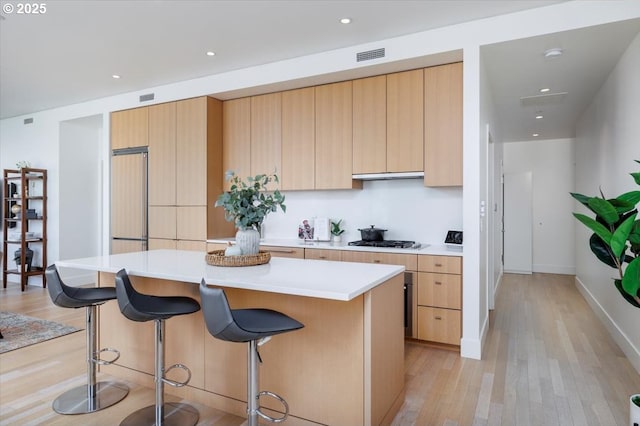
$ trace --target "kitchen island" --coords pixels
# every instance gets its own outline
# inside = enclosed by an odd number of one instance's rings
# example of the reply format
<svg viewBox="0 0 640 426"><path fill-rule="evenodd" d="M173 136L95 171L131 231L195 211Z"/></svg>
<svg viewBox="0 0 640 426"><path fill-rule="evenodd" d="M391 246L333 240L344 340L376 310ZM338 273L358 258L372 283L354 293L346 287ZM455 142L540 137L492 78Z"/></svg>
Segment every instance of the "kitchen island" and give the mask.
<svg viewBox="0 0 640 426"><path fill-rule="evenodd" d="M369 425L390 424L404 399L404 342L402 266L276 258L261 266L225 268L206 265L204 253L173 250L149 251L56 262L57 266L98 271L98 286L114 286L114 273L125 268L138 292L160 295L186 295L199 300L198 284L203 277L207 284L224 288L232 308L264 307L281 311L306 325L302 330L277 336L260 349L265 365L261 370L261 388L282 395L290 405L290 417L285 424ZM166 322L166 364L183 363L191 369L193 375L190 384L182 388L165 387L167 393L198 402L241 416L246 414L246 345L221 341L209 336L201 312L191 315L172 318ZM131 322L120 314L116 302L101 306L99 320L99 347L116 347L122 352L116 366L103 366L101 371L153 387L153 324ZM281 408L267 398L262 402L265 407Z"/></svg>

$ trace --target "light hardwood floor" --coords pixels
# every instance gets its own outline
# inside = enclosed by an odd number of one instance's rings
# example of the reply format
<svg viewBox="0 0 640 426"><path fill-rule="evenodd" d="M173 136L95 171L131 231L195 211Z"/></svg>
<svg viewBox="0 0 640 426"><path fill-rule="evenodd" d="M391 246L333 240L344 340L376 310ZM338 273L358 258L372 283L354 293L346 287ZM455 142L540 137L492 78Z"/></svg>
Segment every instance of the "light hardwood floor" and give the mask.
<svg viewBox="0 0 640 426"><path fill-rule="evenodd" d="M491 319L483 361L460 358L457 353L414 342L406 342L406 400L394 421L393 426L417 425L424 426L521 425L628 426L628 396L640 390L640 377L610 337L576 289L573 276L534 274L532 275L505 275ZM133 410L153 402L153 390L133 384L130 395L119 404L97 413L77 416L59 416L50 409L51 401L64 390L84 382L84 331L0 355L0 425L116 425ZM23 295L12 283L7 290L0 290L0 309L83 327L85 310L58 309L51 303L45 290L33 285ZM201 414L200 425L219 425L240 426L245 420L195 403Z"/></svg>

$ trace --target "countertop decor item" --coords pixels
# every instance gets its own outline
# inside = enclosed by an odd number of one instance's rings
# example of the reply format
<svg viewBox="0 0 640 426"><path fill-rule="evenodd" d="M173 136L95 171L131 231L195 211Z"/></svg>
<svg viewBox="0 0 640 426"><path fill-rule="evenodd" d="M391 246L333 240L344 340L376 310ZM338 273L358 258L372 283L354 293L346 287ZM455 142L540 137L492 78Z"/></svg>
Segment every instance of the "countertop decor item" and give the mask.
<svg viewBox="0 0 640 426"><path fill-rule="evenodd" d="M593 218L583 214L573 213L577 219L594 232L590 238L589 242L591 250L598 259L605 264L617 270L619 279L614 279L615 286L625 300L634 306L640 309L640 220L636 220L640 201L640 191L636 190L622 194L612 199L606 199L601 190L601 197L591 197L571 192L572 196L597 216ZM640 185L640 172L630 173L637 185ZM634 160L639 164L639 160Z"/></svg>
<svg viewBox="0 0 640 426"><path fill-rule="evenodd" d="M331 220L331 229L332 239L335 243L341 241L341 236L345 231L341 226L342 222L342 218L337 221Z"/></svg>
<svg viewBox="0 0 640 426"><path fill-rule="evenodd" d="M207 264L214 266L230 267L253 266L265 264L269 262L271 258L270 252L264 251L260 251L254 255L235 255L231 256L225 255L225 250L215 250L207 253L205 259Z"/></svg>
<svg viewBox="0 0 640 426"><path fill-rule="evenodd" d="M268 192L267 185L272 182L278 183L279 179L275 173L270 175L262 174L250 176L243 180L232 171L228 171L225 179L230 182L230 190L220 195L215 203L215 207L222 206L225 211L225 217L227 221L233 221L238 229L236 236L236 243L241 249L243 255L253 255L258 253L261 227L264 220L269 213L277 211L278 206L286 213L285 198L277 189L272 192Z"/></svg>

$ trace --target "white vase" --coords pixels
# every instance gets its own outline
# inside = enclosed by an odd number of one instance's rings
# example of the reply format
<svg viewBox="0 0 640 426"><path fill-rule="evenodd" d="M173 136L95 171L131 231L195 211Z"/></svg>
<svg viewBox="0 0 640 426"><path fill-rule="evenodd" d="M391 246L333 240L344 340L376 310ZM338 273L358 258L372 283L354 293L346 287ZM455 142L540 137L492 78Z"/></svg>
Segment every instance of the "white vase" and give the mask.
<svg viewBox="0 0 640 426"><path fill-rule="evenodd" d="M636 395L631 395L630 400L630 418L629 422L630 426L640 426L640 406L635 404L633 401L634 398L640 398L640 394L634 394Z"/></svg>
<svg viewBox="0 0 640 426"><path fill-rule="evenodd" d="M335 243L341 242L342 238L342 236L340 235L332 235L332 241Z"/></svg>
<svg viewBox="0 0 640 426"><path fill-rule="evenodd" d="M260 232L252 228L246 229L238 229L236 236L236 242L237 246L241 249L243 255L253 255L258 254L259 250L260 238Z"/></svg>

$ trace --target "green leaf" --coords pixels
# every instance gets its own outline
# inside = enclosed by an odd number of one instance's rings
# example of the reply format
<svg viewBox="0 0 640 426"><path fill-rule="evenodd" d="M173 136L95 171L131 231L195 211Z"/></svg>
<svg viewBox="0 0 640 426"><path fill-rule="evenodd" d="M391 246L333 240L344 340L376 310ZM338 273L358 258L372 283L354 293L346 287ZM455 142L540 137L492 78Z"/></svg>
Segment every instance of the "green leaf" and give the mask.
<svg viewBox="0 0 640 426"><path fill-rule="evenodd" d="M618 213L613 205L608 201L597 197L589 198L588 204L589 208L604 220L607 224L611 225L616 223L618 221L619 217Z"/></svg>
<svg viewBox="0 0 640 426"><path fill-rule="evenodd" d="M636 184L640 185L640 172L636 172L638 173L631 173L629 174L633 177Z"/></svg>
<svg viewBox="0 0 640 426"><path fill-rule="evenodd" d="M611 253L611 249L608 245L604 243L600 237L594 233L590 238L590 249L598 259L603 263L615 269L618 267ZM622 263L622 261L619 262Z"/></svg>
<svg viewBox="0 0 640 426"><path fill-rule="evenodd" d="M615 208L618 214L622 214L626 213L635 209L635 204L631 204L630 202L623 200L622 201L619 197L614 199L610 199L608 200Z"/></svg>
<svg viewBox="0 0 640 426"><path fill-rule="evenodd" d="M610 231L603 225L595 220L583 214L573 213L574 217L575 217L586 226L598 235L603 241L603 242L609 246L611 245L611 239L612 235Z"/></svg>
<svg viewBox="0 0 640 426"><path fill-rule="evenodd" d="M621 200L634 206L640 202L640 191L632 191L625 193L616 197L619 200Z"/></svg>
<svg viewBox="0 0 640 426"><path fill-rule="evenodd" d="M638 308L640 308L640 304L630 295L626 292L622 286L622 281L620 280L615 280L615 286L618 290L624 299L632 305Z"/></svg>
<svg viewBox="0 0 640 426"><path fill-rule="evenodd" d="M570 193L571 196L582 204L588 207L588 202L591 197L583 195L584 194L574 193Z"/></svg>
<svg viewBox="0 0 640 426"><path fill-rule="evenodd" d="M627 239L634 225L635 218L637 214L633 214L633 215L627 218L621 225L617 227L612 236L610 244L615 257L619 257L625 252Z"/></svg>
<svg viewBox="0 0 640 426"><path fill-rule="evenodd" d="M622 281L622 286L626 293L632 296L638 296L640 288L640 258L636 258L626 267Z"/></svg>

